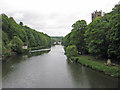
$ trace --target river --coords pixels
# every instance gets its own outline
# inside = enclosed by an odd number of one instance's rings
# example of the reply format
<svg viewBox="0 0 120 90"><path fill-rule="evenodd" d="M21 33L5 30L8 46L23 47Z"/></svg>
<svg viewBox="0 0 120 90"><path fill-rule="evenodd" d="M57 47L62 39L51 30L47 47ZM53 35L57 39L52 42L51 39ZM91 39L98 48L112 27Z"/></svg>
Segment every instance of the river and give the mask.
<svg viewBox="0 0 120 90"><path fill-rule="evenodd" d="M8 59L2 63L2 79L3 77L2 86L4 88L118 88L118 80L117 78L113 78L103 74L103 73L95 71L76 63L71 63L67 62L67 58L64 54L64 51L63 46L59 45L58 45L51 47L51 51L47 52L40 53L38 54L32 53L29 55L17 55Z"/></svg>

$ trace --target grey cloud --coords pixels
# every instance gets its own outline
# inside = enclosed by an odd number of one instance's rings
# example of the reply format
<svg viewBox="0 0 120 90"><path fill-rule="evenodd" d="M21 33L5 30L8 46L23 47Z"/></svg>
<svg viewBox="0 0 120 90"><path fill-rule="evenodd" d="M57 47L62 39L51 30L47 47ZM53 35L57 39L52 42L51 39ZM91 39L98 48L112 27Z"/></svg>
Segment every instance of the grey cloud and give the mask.
<svg viewBox="0 0 120 90"><path fill-rule="evenodd" d="M70 32L72 28L71 26L78 20L82 20L81 19L88 21L87 22L88 25L91 21L91 14L94 10L99 9L104 6L103 11L107 12L111 11L111 10L117 1L118 0L111 0L115 2L109 2L109 0L103 0L105 1L103 4L103 1L96 2L96 0L94 0L92 1L96 3L93 3L89 0L82 0L84 1L78 0L60 0L56 1L58 0L37 0L36 2L34 0L29 0L29 4L28 5L28 1L24 0L17 0L19 1L14 0L14 2L11 0L0 0L1 4L0 6L2 14L3 12L9 16L12 16L18 24L21 21L26 25L32 28L37 30L38 31L46 33L51 36L51 35L55 35L55 36L59 35L59 36L63 35L64 36ZM106 7L105 9L106 5L108 5L107 8ZM46 1L48 2L50 3L46 3ZM24 4L21 3L24 2ZM35 4L33 4L34 2L35 2ZM69 1L69 3L67 2Z"/></svg>
<svg viewBox="0 0 120 90"><path fill-rule="evenodd" d="M26 25L32 28L37 30L38 31L46 33L51 36L54 35L58 35L62 36L61 35L65 36L67 33L71 31L71 27L74 21L71 19L75 17L75 15L74 14L68 15L66 15L62 13L53 13L47 14L32 12L28 11L24 11L20 12L21 11L18 11L14 12L7 12L8 15L11 16L17 21L18 24L21 20L24 24L25 25ZM24 16L23 17L19 19L20 18L15 18L13 17L16 13L20 13ZM50 23L53 22L53 24Z"/></svg>

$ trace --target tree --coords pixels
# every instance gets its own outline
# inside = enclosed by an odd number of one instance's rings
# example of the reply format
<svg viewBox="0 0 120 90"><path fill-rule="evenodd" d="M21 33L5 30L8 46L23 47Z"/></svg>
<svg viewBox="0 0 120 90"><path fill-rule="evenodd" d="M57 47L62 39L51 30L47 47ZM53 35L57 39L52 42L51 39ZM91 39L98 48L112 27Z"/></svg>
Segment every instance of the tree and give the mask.
<svg viewBox="0 0 120 90"><path fill-rule="evenodd" d="M66 55L68 58L68 59L72 57L73 56L77 56L78 55L77 51L77 47L75 45L71 45L67 47L66 50Z"/></svg>
<svg viewBox="0 0 120 90"><path fill-rule="evenodd" d="M106 40L105 41L105 36L108 29L108 27L106 23L108 23L106 21L102 21L101 18L96 18L98 19L95 19L92 23L88 25L86 31L84 35L85 35L85 39L84 39L86 43L88 51L94 55L96 55L100 57L101 56L106 56L107 52L107 48L108 44Z"/></svg>
<svg viewBox="0 0 120 90"><path fill-rule="evenodd" d="M2 32L2 37L3 45L7 45L8 41L9 42L8 36L3 30Z"/></svg>
<svg viewBox="0 0 120 90"><path fill-rule="evenodd" d="M20 22L19 25L23 26L23 22Z"/></svg>
<svg viewBox="0 0 120 90"><path fill-rule="evenodd" d="M6 49L4 45L2 43L2 54L4 55L6 53ZM0 51L0 53L1 53L1 52Z"/></svg>
<svg viewBox="0 0 120 90"><path fill-rule="evenodd" d="M26 26L23 26L23 22L20 22L18 25L16 22L12 17L8 18L8 16L4 14L2 14L2 30L3 28L2 35L3 33L2 38L4 39L2 39L4 47L8 50L6 51L10 51L11 50L11 46L13 48L13 51L17 52L16 48L13 46L10 45L13 45L10 43L14 41L12 40L16 37L13 36L15 36L21 40L22 42L26 42L30 48L34 47L36 48L37 46L40 50L41 47L47 48L45 47L51 46L51 39L48 35L41 32L35 31L37 30L32 29L29 27L25 25ZM19 51L21 52L20 49Z"/></svg>
<svg viewBox="0 0 120 90"><path fill-rule="evenodd" d="M109 13L102 17L98 18L91 23L87 26L87 29L84 35L85 35L86 39L85 37L85 42L86 42L89 53L93 53L92 54L97 56L98 57L110 58L111 59L116 60L120 59L120 55L119 57L120 51L120 44L119 46L120 40L120 21L119 23L120 15L120 5L116 5L112 12Z"/></svg>
<svg viewBox="0 0 120 90"><path fill-rule="evenodd" d="M65 47L65 48L70 45L70 41L71 31L70 33L66 35L63 39L63 43L62 43Z"/></svg>
<svg viewBox="0 0 120 90"><path fill-rule="evenodd" d="M63 38L63 45L65 45L65 50L67 46L72 45L76 45L79 52L87 51L91 54L97 57L100 57L109 58L116 61L120 59L120 44L119 46L120 40L120 8L120 4L117 4L112 10L111 12L104 15L104 16L97 18L92 22L88 25L85 24L87 23L83 20L79 20L71 26L73 27L73 28L71 32Z"/></svg>
<svg viewBox="0 0 120 90"><path fill-rule="evenodd" d="M19 37L13 36L15 37L11 40L12 46L13 47L11 47L14 52L18 53L22 53L23 48L22 50L23 42L22 41Z"/></svg>
<svg viewBox="0 0 120 90"><path fill-rule="evenodd" d="M86 53L87 52L86 47L86 45L84 39L85 38L84 35L86 28L87 25L85 20L80 20L82 21L78 20L77 22L72 25L73 28L71 32L70 39L70 44L72 45L76 45L79 52Z"/></svg>
<svg viewBox="0 0 120 90"><path fill-rule="evenodd" d="M106 38L109 42L107 53L108 53L108 57L112 59L117 60L118 59L119 61L120 57L120 44L119 46L120 40L120 20L119 22L120 18L120 5L116 5L113 9L114 10L110 13L111 17L109 21L110 28L106 35Z"/></svg>

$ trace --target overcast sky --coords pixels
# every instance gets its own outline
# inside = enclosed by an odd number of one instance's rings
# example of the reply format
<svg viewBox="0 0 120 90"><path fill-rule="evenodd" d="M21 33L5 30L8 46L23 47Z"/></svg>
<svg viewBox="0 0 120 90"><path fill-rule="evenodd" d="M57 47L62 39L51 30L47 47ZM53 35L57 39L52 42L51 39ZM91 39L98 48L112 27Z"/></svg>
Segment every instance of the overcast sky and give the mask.
<svg viewBox="0 0 120 90"><path fill-rule="evenodd" d="M17 22L18 23L21 21L26 25L38 31L43 32L51 36L64 36L70 32L72 28L71 26L78 20L86 20L86 21L88 25L91 21L91 13L95 11L96 10L100 11L101 10L107 13L113 10L111 9L116 5L114 4L118 4L119 0L0 0L0 13L4 13L9 16L13 17Z"/></svg>

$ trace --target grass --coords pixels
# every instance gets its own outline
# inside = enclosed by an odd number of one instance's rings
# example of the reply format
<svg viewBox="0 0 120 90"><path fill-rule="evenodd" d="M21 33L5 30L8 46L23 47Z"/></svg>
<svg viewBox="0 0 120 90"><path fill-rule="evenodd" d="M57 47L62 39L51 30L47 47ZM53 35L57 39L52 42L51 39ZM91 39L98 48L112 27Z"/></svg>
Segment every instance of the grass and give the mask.
<svg viewBox="0 0 120 90"><path fill-rule="evenodd" d="M108 75L115 77L120 77L120 66L119 65L111 66L107 66L103 64L106 63L106 62L102 60L98 60L91 56L86 55L82 55L78 57L73 57L71 58L74 60L77 58L78 58L78 62L85 66L89 67L96 70L103 72Z"/></svg>

